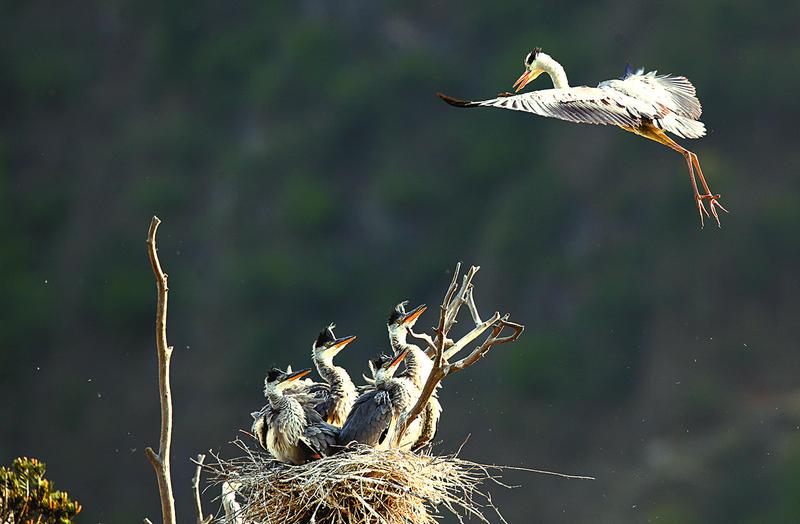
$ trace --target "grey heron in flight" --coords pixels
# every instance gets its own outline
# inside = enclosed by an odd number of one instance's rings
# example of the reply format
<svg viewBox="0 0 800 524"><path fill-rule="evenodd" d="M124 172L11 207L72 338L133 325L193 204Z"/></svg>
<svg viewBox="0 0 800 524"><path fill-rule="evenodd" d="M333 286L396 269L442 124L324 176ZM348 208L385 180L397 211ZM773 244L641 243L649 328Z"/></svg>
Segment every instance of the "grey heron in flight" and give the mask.
<svg viewBox="0 0 800 524"><path fill-rule="evenodd" d="M408 355L408 350L404 350L394 358L383 354L372 362L372 367L375 371L374 388L360 395L356 401L339 434L339 443L345 446L353 442L364 444L380 449L390 448L397 421L404 412L410 410L420 393L408 380L401 380L394 376L401 362Z"/></svg>
<svg viewBox="0 0 800 524"><path fill-rule="evenodd" d="M305 463L334 453L337 448L338 428L326 423L309 403L303 403L298 400L297 395L283 394L293 383L310 373L310 369L290 373L274 368L266 375L264 392L269 402L265 409L254 415L252 430L260 444L279 461L297 465Z"/></svg>
<svg viewBox="0 0 800 524"><path fill-rule="evenodd" d="M320 332L313 345L312 352L312 359L319 374L325 380L326 384L315 384L310 387L308 393L316 397L318 401L314 407L326 422L341 428L350 411L357 396L356 387L345 369L333 364L333 358L346 346L356 338L356 336L336 337L333 330L336 325L330 324Z"/></svg>
<svg viewBox="0 0 800 524"><path fill-rule="evenodd" d="M719 201L720 195L712 193L704 177L696 154L684 148L669 137L667 132L682 138L695 139L706 135L705 125L698 120L702 111L694 86L684 76L656 75L656 71L645 73L643 69L632 71L628 65L622 78L600 82L597 87L570 87L564 68L559 63L537 47L525 56L523 73L515 83L514 88L518 92L542 73L548 73L555 88L534 91L518 95L505 93L495 98L478 101L459 100L437 92L440 98L451 105L459 107L496 107L527 112L577 123L612 125L662 144L680 153L686 159L702 228L705 218L712 215L721 226L717 209L728 212ZM699 177L703 192L698 191L696 176ZM707 200L711 215L704 205Z"/></svg>
<svg viewBox="0 0 800 524"><path fill-rule="evenodd" d="M426 305L421 305L409 311L406 311L407 300L396 305L391 311L387 321L387 327L392 348L396 355L407 349L409 355L405 358L406 370L399 378L406 378L412 382L415 388L421 391L434 365L432 359L418 346L407 341L407 336L420 316L426 309ZM419 449L433 440L437 431L442 409L440 402L434 392L420 417L422 421L419 427L419 434L411 447L411 451Z"/></svg>

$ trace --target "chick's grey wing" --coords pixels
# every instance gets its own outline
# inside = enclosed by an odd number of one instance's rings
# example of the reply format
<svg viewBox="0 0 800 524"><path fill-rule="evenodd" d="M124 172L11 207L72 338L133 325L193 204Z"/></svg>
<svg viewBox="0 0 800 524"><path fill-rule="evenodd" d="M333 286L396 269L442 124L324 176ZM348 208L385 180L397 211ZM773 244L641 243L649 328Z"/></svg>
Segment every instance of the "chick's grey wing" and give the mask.
<svg viewBox="0 0 800 524"><path fill-rule="evenodd" d="M392 407L388 393L381 390L373 390L362 395L357 399L348 417L340 431L340 444L345 445L353 441L372 446L379 444L385 439L392 420Z"/></svg>
<svg viewBox="0 0 800 524"><path fill-rule="evenodd" d="M302 442L319 458L334 453L338 442L339 430L340 429L327 423L316 410L314 406L308 405L303 405L304 412L306 417L307 425L301 438Z"/></svg>
<svg viewBox="0 0 800 524"><path fill-rule="evenodd" d="M304 432L302 440L308 447L320 457L324 456L328 456L336 452L338 448L339 432L339 428L323 422L317 424L309 425Z"/></svg>

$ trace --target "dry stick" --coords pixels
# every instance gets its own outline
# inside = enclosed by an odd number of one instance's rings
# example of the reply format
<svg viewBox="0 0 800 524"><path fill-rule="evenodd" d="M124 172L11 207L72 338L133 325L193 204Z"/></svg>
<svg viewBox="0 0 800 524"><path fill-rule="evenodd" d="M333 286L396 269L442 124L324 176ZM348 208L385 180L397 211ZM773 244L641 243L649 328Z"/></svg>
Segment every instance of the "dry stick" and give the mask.
<svg viewBox="0 0 800 524"><path fill-rule="evenodd" d="M148 255L155 276L157 287L156 336L156 343L159 365L159 383L161 414L161 429L158 455L149 446L145 450L145 455L153 467L157 478L161 500L163 524L175 524L175 504L172 490L170 470L170 454L172 423L172 403L169 376L169 365L173 347L168 345L166 336L167 304L168 293L167 276L163 271L158 257L156 243L156 235L160 220L157 216L153 216L149 228L147 242Z"/></svg>
<svg viewBox="0 0 800 524"><path fill-rule="evenodd" d="M495 312L489 319L478 324L468 333L446 350L444 352L444 357L445 361L449 361L450 358L460 351L477 338L491 326L498 322L501 318L499 313Z"/></svg>
<svg viewBox="0 0 800 524"><path fill-rule="evenodd" d="M453 374L459 372L475 363L487 353L492 347L516 341L524 330L524 326L520 324L508 321L508 315L503 315L492 328L492 332L482 345L477 348L466 357L454 363L447 366L446 375ZM506 327L512 329L512 334L502 337L499 336Z"/></svg>
<svg viewBox="0 0 800 524"><path fill-rule="evenodd" d="M446 309L442 330L444 334L444 356L445 360L450 358L484 330L493 322L483 323L474 310L473 286L472 281L481 266L471 266L467 273L463 277L461 287L457 286L461 263L459 262L454 270L453 277L442 305ZM460 309L464 304L468 304L477 329L484 324L481 330L471 332L472 338L463 337L459 342L463 345L458 347L447 335L455 324ZM436 355L438 341L442 337L436 329L435 338L425 334L419 334L411 330L410 334L414 337L424 341L428 347L426 352L432 359Z"/></svg>
<svg viewBox="0 0 800 524"><path fill-rule="evenodd" d="M421 413L439 383L446 376L443 371L444 359L444 345L448 330L447 325L448 309L457 290L457 284L461 265L459 261L456 266L453 277L440 307L440 312L438 324L434 331L434 346L435 354L433 355L434 365L415 404L410 411L402 415L395 430L394 445L398 446L403 435L410 425Z"/></svg>
<svg viewBox="0 0 800 524"><path fill-rule="evenodd" d="M464 277L461 288L457 294L458 273L461 267L459 263L441 306L439 320L433 339L435 348L434 365L415 404L408 412L403 414L397 424L393 444L397 446L408 427L422 412L441 381L447 376L461 371L477 362L494 346L516 341L525 328L523 325L508 321L509 315L500 316L497 312L487 320L480 323L460 340L454 343L445 351L445 345L448 340L447 335L454 324L460 307L468 303L473 320L479 320L472 293L472 280L480 267L472 266ZM462 349L491 326L491 333L482 344L473 350L468 356L450 364L447 359ZM513 330L511 335L500 337L502 331L507 327Z"/></svg>
<svg viewBox="0 0 800 524"><path fill-rule="evenodd" d="M468 290L467 300L467 304L471 314L473 318L474 323L477 325L482 323L479 312L477 311L477 307L475 303L474 296L472 288Z"/></svg>
<svg viewBox="0 0 800 524"><path fill-rule="evenodd" d="M403 434L414 420L424 409L427 402L435 391L438 384L447 376L462 371L482 358L492 347L514 341L519 337L524 329L523 325L507 321L507 315L498 320L492 328L492 332L486 340L466 357L449 365L444 359L441 345L438 349L434 365L417 401L410 411L401 418L397 425L395 441L398 445ZM498 337L505 327L512 328L513 334L503 337Z"/></svg>
<svg viewBox="0 0 800 524"><path fill-rule="evenodd" d="M502 469L507 470L519 471L540 474L555 476L568 479L583 480L596 480L596 478L591 476L579 475L567 474L553 471L520 467L506 466L502 466Z"/></svg>
<svg viewBox="0 0 800 524"><path fill-rule="evenodd" d="M200 494L200 482L201 472L205 458L205 454L198 454L195 462L196 466L196 470L192 480L192 486L194 493L195 510L197 519L197 524L209 524L213 519L213 515L210 515L204 518L203 515L202 504Z"/></svg>

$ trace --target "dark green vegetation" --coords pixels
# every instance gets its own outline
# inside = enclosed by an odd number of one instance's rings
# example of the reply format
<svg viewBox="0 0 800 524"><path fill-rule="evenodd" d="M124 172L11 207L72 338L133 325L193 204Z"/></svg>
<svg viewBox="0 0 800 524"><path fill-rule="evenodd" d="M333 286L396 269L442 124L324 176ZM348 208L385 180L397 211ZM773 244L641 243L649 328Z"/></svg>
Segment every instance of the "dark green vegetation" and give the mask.
<svg viewBox="0 0 800 524"><path fill-rule="evenodd" d="M797 522L800 449L800 326L800 234L800 158L797 153L800 7L796 1L627 3L454 2L337 3L310 0L291 10L262 2L3 2L0 12L0 397L0 463L22 454L39 456L85 506L85 522L131 522L158 515L157 486L141 450L157 443L159 423L153 326L155 291L143 241L151 215L161 216L160 256L170 277L170 320L176 417L173 467L180 520L190 519L190 455L233 439L259 405L263 374L272 364L309 366L313 336L330 320L360 337L337 359L359 376L369 355L386 348L385 315L401 299L433 303L456 260L480 264L478 304L503 304L527 329L522 339L444 387L441 438L452 444L473 434L463 453L472 460L538 467L597 476L595 483L522 475L508 479L525 487L496 495L509 521L713 523ZM435 91L476 98L507 90L521 72L524 55L539 45L563 64L575 86L620 76L626 62L688 76L698 88L709 137L683 143L697 152L712 188L723 195L723 228L699 229L684 160L667 149L615 129L576 125L504 111L456 110L435 99ZM429 311L419 325L435 323ZM531 88L548 86L543 76Z"/></svg>
<svg viewBox="0 0 800 524"><path fill-rule="evenodd" d="M69 524L81 510L80 504L71 500L66 492L55 491L52 482L44 478L45 464L37 460L23 457L14 459L10 468L0 466L0 521L24 524Z"/></svg>

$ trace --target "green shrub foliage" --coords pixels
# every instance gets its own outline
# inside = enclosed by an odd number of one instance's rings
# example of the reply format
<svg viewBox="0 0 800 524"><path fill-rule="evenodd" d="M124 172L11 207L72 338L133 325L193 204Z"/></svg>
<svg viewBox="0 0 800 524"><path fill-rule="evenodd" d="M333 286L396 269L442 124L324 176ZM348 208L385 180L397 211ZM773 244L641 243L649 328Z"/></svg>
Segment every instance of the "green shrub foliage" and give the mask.
<svg viewBox="0 0 800 524"><path fill-rule="evenodd" d="M76 501L71 500L66 492L54 490L54 483L44 478L45 464L33 458L22 457L14 459L10 468L0 467L0 524L68 524L81 510L80 504Z"/></svg>

